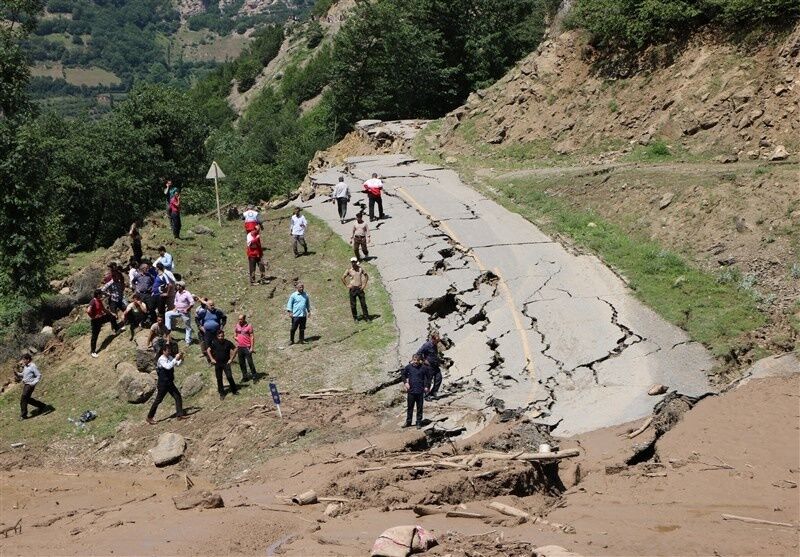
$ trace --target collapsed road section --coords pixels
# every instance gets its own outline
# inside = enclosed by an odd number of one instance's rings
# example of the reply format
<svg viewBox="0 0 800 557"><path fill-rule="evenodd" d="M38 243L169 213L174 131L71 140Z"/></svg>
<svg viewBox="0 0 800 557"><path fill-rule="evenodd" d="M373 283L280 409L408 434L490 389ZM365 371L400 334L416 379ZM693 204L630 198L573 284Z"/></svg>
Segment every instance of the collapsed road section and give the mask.
<svg viewBox="0 0 800 557"><path fill-rule="evenodd" d="M621 279L594 256L573 253L522 218L463 184L454 172L401 155L351 157L343 167L332 168L311 177L318 194L308 202L308 209L349 241L353 220L341 224L327 194L340 175L346 176L356 206L366 206L360 185L375 172L383 179L385 191L383 202L387 218L372 223L371 263L376 265L390 294L399 332L398 365L406 362L424 340L429 328L438 329L447 340L445 379L441 399L428 405L425 413L451 429L465 428L469 434L499 412L520 412L554 429L554 434L569 435L633 420L649 414L659 399L646 394L651 384L659 382L688 395L701 395L709 390L706 374L714 363L705 349L636 300ZM350 217L359 209L351 204Z"/></svg>

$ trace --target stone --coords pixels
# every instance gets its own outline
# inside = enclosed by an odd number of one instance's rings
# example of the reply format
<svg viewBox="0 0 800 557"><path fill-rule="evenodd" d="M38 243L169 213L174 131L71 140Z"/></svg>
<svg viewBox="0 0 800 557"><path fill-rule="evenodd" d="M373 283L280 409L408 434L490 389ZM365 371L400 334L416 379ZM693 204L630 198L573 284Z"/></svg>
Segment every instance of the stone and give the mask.
<svg viewBox="0 0 800 557"><path fill-rule="evenodd" d="M324 511L324 515L327 517L333 518L340 515L343 509L343 505L340 503L331 503L327 505Z"/></svg>
<svg viewBox="0 0 800 557"><path fill-rule="evenodd" d="M195 234L200 235L205 235L216 236L215 232L211 229L203 225L197 224L192 230Z"/></svg>
<svg viewBox="0 0 800 557"><path fill-rule="evenodd" d="M667 392L668 388L667 386L660 384L654 384L648 391L648 396L656 396L664 394Z"/></svg>
<svg viewBox="0 0 800 557"><path fill-rule="evenodd" d="M149 450L152 459L155 465L159 467L174 463L181 459L186 449L186 441L180 434L168 432L164 432L159 437L156 446Z"/></svg>
<svg viewBox="0 0 800 557"><path fill-rule="evenodd" d="M151 351L138 349L135 353L135 366L132 366L138 371L144 373L149 373L155 370L155 354Z"/></svg>
<svg viewBox="0 0 800 557"><path fill-rule="evenodd" d="M746 86L733 94L733 98L738 104L744 103L751 99L755 94L755 88L752 86Z"/></svg>
<svg viewBox="0 0 800 557"><path fill-rule="evenodd" d="M568 550L560 546L552 545L538 547L534 551L534 557L579 557L579 555Z"/></svg>
<svg viewBox="0 0 800 557"><path fill-rule="evenodd" d="M770 156L768 160L775 161L779 161L787 159L790 156L785 146L779 144Z"/></svg>
<svg viewBox="0 0 800 557"><path fill-rule="evenodd" d="M450 165L455 164L459 161L458 160L457 158L452 156L449 156L445 158L445 163Z"/></svg>
<svg viewBox="0 0 800 557"><path fill-rule="evenodd" d="M67 286L65 286L58 291L59 294L63 296L68 296L70 293L70 288Z"/></svg>
<svg viewBox="0 0 800 557"><path fill-rule="evenodd" d="M660 198L659 203L659 209L662 210L668 207L672 203L675 194L671 192L667 192Z"/></svg>
<svg viewBox="0 0 800 557"><path fill-rule="evenodd" d="M137 374L139 371L135 365L126 361L117 363L115 367L116 371L121 375L123 375L127 373L132 374Z"/></svg>
<svg viewBox="0 0 800 557"><path fill-rule="evenodd" d="M733 163L738 161L738 155L734 154L728 154L726 155L721 155L714 158L714 161L723 164Z"/></svg>
<svg viewBox="0 0 800 557"><path fill-rule="evenodd" d="M204 385L203 375L199 372L191 375L185 378L181 386L180 391L183 397L187 398L195 395L203 389Z"/></svg>
<svg viewBox="0 0 800 557"><path fill-rule="evenodd" d="M220 508L224 507L224 502L222 498L219 494L206 491L199 491L189 490L173 497L174 506L179 510L187 510L195 508L207 509Z"/></svg>
<svg viewBox="0 0 800 557"><path fill-rule="evenodd" d="M781 95L789 90L786 86L781 84L781 85L776 86L774 89L774 93L777 97Z"/></svg>
<svg viewBox="0 0 800 557"><path fill-rule="evenodd" d="M54 334L54 330L52 326L45 326L41 329L40 334L42 335L49 336L53 336Z"/></svg>
<svg viewBox="0 0 800 557"><path fill-rule="evenodd" d="M134 371L127 371L119 377L117 385L118 397L130 403L139 404L147 401L152 395L156 387L156 378L148 374L141 373Z"/></svg>

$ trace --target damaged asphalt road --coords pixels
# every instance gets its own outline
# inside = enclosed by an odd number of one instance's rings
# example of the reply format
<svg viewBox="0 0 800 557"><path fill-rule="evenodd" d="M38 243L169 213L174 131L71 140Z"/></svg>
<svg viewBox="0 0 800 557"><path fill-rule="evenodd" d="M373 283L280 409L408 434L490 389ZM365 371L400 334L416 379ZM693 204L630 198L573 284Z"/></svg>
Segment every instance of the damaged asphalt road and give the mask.
<svg viewBox="0 0 800 557"><path fill-rule="evenodd" d="M402 155L356 157L347 160L346 168L335 168L311 177L320 194L309 202L308 209L349 241L353 221L340 225L335 207L323 193L344 173L356 203L366 200L360 185L376 171L385 183L384 208L389 218L373 223L370 253L391 296L399 331L398 366L408 361L433 325L453 343L443 354L451 365L445 372L442 399L426 406L426 415L450 428L466 427L469 434L501 410L523 411L537 421L554 427L554 434L564 436L622 423L648 415L661 397L648 397L647 390L655 382L696 397L709 391L706 375L714 363L705 348L636 300L621 279L593 256L572 253L542 233L534 225L463 184L455 173ZM348 217L353 218L356 208L351 202Z"/></svg>

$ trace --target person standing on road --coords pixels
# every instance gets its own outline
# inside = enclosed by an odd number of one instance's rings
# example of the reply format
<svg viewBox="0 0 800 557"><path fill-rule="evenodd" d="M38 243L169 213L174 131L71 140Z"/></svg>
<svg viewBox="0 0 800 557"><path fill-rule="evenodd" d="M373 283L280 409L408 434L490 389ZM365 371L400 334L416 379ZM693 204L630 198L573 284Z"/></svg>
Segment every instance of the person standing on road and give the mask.
<svg viewBox="0 0 800 557"><path fill-rule="evenodd" d="M224 330L219 329L216 334L216 337L210 344L207 350L207 354L211 362L215 367L215 371L218 393L221 401L225 396L225 392L223 387L222 376L224 372L227 379L231 394L238 395L238 388L232 375L231 364L235 358L237 350L235 345L230 341L225 338Z"/></svg>
<svg viewBox="0 0 800 557"><path fill-rule="evenodd" d="M378 177L378 173L373 173L371 178L364 182L363 189L368 195L369 217L371 222L375 220L374 211L374 206L377 205L379 214L378 219L384 219L385 215L383 209L382 200L383 182Z"/></svg>
<svg viewBox="0 0 800 557"><path fill-rule="evenodd" d="M16 376L22 381L22 390L20 402L20 420L24 420L28 419L28 404L33 405L37 410L36 415L42 415L53 411L54 407L37 400L32 396L36 385L41 381L41 373L38 368L32 361L32 355L25 353L19 363L22 368L20 372L15 372Z"/></svg>
<svg viewBox="0 0 800 557"><path fill-rule="evenodd" d="M289 298L287 303L286 310L291 319L290 340L290 345L295 344L295 333L299 328L299 344L305 343L305 331L308 317L311 312L310 303L310 299L304 288L304 284L300 281L296 286L296 290Z"/></svg>
<svg viewBox="0 0 800 557"><path fill-rule="evenodd" d="M206 300L197 311L195 319L199 326L204 345L204 353L207 354L207 350L216 338L218 331L224 328L227 321L227 317L221 310L217 309L213 300ZM211 358L207 356L208 361L211 362Z"/></svg>
<svg viewBox="0 0 800 557"><path fill-rule="evenodd" d="M358 321L356 299L360 302L363 320L368 321L369 315L365 299L365 292L369 278L365 270L360 266L356 257L351 258L351 268L348 269L341 278L342 283L349 289L349 297L351 310L354 321Z"/></svg>
<svg viewBox="0 0 800 557"><path fill-rule="evenodd" d="M174 308L165 314L165 324L167 329L171 332L174 319L179 318L183 321L185 332L185 342L188 347L192 342L191 311L194 304L194 296L186 290L184 281L177 281L175 284L177 290L174 299Z"/></svg>
<svg viewBox="0 0 800 557"><path fill-rule="evenodd" d="M139 229L138 222L134 221L131 225L128 234L131 240L132 252L132 256L131 260L135 262L137 266L140 264L143 255L142 248L142 240L141 233Z"/></svg>
<svg viewBox="0 0 800 557"><path fill-rule="evenodd" d="M363 251L364 259L369 258L368 244L370 240L370 233L369 224L363 220L363 213L359 212L356 216L356 222L354 223L351 235L351 241L356 259L360 261L359 247Z"/></svg>
<svg viewBox="0 0 800 557"><path fill-rule="evenodd" d="M431 331L429 338L420 348L417 353L430 369L432 374L433 384L428 395L425 397L428 401L436 399L442 382L442 374L440 368L440 362L438 346L441 340L438 331Z"/></svg>
<svg viewBox="0 0 800 557"><path fill-rule="evenodd" d="M304 255L308 255L308 248L304 237L307 229L308 224L305 216L301 214L301 207L296 207L291 218L290 229L290 233L293 238L293 251L296 258L300 256L299 251L299 245L302 245L304 250Z"/></svg>
<svg viewBox="0 0 800 557"><path fill-rule="evenodd" d="M428 366L423 364L421 356L418 353L413 355L411 361L402 371L402 378L407 396L407 402L406 421L403 427L411 427L414 407L416 406L416 428L422 428L423 422L423 400L425 395L429 392L431 379L431 370Z"/></svg>
<svg viewBox="0 0 800 557"><path fill-rule="evenodd" d="M242 375L242 381L247 381L252 377L254 383L258 381L258 374L256 371L252 355L255 350L255 339L253 326L247 322L246 314L240 314L234 331L240 368ZM248 374L248 364L249 366L250 374Z"/></svg>
<svg viewBox="0 0 800 557"><path fill-rule="evenodd" d="M258 226L254 226L247 234L246 239L246 251L248 259L248 266L250 285L255 285L255 277L256 267L258 267L260 274L260 283L266 281L266 269L263 260L263 248L261 242L260 232Z"/></svg>
<svg viewBox="0 0 800 557"><path fill-rule="evenodd" d="M253 205L248 205L246 210L243 212L242 216L244 220L244 227L247 232L250 232L254 230L263 230L263 225L260 216L258 212Z"/></svg>
<svg viewBox="0 0 800 557"><path fill-rule="evenodd" d="M105 306L102 299L102 290L96 289L87 309L86 313L91 318L91 332L90 351L91 357L98 358L97 347L97 342L102 325L110 322L115 335L123 331L125 327L118 324L116 316L109 311Z"/></svg>
<svg viewBox="0 0 800 557"><path fill-rule="evenodd" d="M334 188L331 196L336 203L341 225L345 223L345 221L350 194L348 186L345 181L344 176L340 176L338 182Z"/></svg>
<svg viewBox="0 0 800 557"><path fill-rule="evenodd" d="M182 420L188 418L182 406L182 396L174 381L174 368L180 366L183 361L183 353L179 353L173 357L171 344L167 343L162 347L160 356L157 361L157 388L155 397L146 418L146 422L152 425L157 423L154 419L158 407L168 393L175 399L176 415L177 419Z"/></svg>

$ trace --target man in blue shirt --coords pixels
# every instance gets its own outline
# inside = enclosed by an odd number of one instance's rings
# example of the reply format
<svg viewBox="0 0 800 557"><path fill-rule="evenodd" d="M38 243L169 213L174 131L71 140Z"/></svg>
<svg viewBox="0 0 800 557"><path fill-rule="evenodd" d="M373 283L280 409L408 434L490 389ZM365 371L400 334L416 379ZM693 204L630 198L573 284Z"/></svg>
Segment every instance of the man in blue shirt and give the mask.
<svg viewBox="0 0 800 557"><path fill-rule="evenodd" d="M201 301L200 306L195 315L195 320L199 328L202 340L202 349L204 353L215 339L219 330L224 328L228 317L220 310L216 308L213 300L206 300ZM211 363L211 359L206 355L207 360Z"/></svg>
<svg viewBox="0 0 800 557"><path fill-rule="evenodd" d="M429 334L429 338L420 348L417 353L425 363L431 370L433 381L433 386L427 394L425 398L429 401L437 398L438 391L442 382L442 374L440 368L440 361L438 347L440 340L439 332L433 331Z"/></svg>
<svg viewBox="0 0 800 557"><path fill-rule="evenodd" d="M291 319L290 346L295 343L295 334L299 327L299 343L303 345L307 318L311 314L310 305L310 300L308 295L304 290L303 282L296 285L296 291L289 298L287 303L286 310Z"/></svg>

